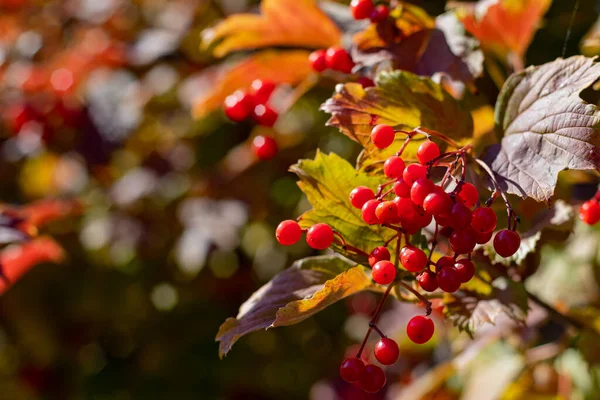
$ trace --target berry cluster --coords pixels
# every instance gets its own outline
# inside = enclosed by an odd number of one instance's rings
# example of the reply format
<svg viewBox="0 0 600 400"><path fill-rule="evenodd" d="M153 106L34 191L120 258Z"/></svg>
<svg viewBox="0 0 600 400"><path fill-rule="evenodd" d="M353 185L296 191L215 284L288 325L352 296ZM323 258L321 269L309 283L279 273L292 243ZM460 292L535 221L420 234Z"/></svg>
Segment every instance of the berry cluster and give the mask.
<svg viewBox="0 0 600 400"><path fill-rule="evenodd" d="M370 19L374 23L378 23L386 20L389 16L390 11L388 7L383 4L375 6L372 0L353 0L350 5L350 10L352 14L354 19L359 20Z"/></svg>
<svg viewBox="0 0 600 400"><path fill-rule="evenodd" d="M257 79L252 82L250 91L238 90L226 98L224 104L224 110L227 117L234 122L242 122L250 117L258 124L263 126L272 127L277 120L278 116L277 112L267 104L276 87L273 82Z"/></svg>
<svg viewBox="0 0 600 400"><path fill-rule="evenodd" d="M313 52L309 55L309 61L312 68L317 72L323 72L328 69L330 69L348 74L351 73L355 65L349 53L344 48L335 46L327 49L320 49Z"/></svg>
<svg viewBox="0 0 600 400"><path fill-rule="evenodd" d="M600 189L594 197L588 200L581 205L579 212L579 216L581 220L585 223L589 225L594 225L600 221Z"/></svg>

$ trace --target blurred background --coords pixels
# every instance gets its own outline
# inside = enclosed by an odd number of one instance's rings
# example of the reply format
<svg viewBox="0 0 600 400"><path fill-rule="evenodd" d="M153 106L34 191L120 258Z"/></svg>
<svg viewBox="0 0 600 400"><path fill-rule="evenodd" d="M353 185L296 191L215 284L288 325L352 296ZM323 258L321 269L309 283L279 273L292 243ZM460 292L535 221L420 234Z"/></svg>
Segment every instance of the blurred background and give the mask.
<svg viewBox="0 0 600 400"><path fill-rule="evenodd" d="M381 320L386 332L396 332L404 355L391 374L387 391L374 395L367 395L338 379L339 361L362 337L378 297L363 293L339 303L297 326L254 333L240 341L224 360L219 360L215 336L220 324L235 313L250 294L295 260L314 252L303 243L285 249L274 241L274 229L281 220L296 217L309 207L287 167L299 159L313 156L317 147L352 160L360 151L353 141L323 125L328 117L317 108L332 94L335 82L324 79L295 103L273 129L230 123L219 109L200 119L192 118L193 101L213 89L220 62L200 47L201 32L232 13L257 11L258 0L0 0L0 194L3 203L21 205L45 199L79 198L85 212L56 220L42 229L64 249L65 261L35 266L0 297L0 399L324 399L396 398L396 393L451 356L449 337L463 342L467 337L442 328L431 345L416 349L401 339L404 325L418 310L409 305L391 304ZM505 387L519 378L535 399L555 399L561 375L585 376L588 366L578 353L556 364L531 367L519 364L520 375L510 375ZM541 64L561 55L574 3L555 0L526 56L527 64ZM597 19L597 8L594 0L581 0L567 47L567 55L578 54L581 40ZM261 131L275 136L283 149L273 161L259 162L248 158L248 138ZM511 349L502 341L486 347L465 374L476 383L490 376L471 376L499 358L510 365ZM470 380L445 383L434 399L456 399ZM445 1L412 1L436 16L444 11ZM597 259L598 234L586 232L592 249L584 255L577 247L577 256ZM572 379L570 388L595 387L592 374L584 383ZM600 398L599 392L581 391L583 398ZM563 264L572 263L568 252L561 252ZM557 263L552 247L544 252ZM491 376L505 376L499 368Z"/></svg>

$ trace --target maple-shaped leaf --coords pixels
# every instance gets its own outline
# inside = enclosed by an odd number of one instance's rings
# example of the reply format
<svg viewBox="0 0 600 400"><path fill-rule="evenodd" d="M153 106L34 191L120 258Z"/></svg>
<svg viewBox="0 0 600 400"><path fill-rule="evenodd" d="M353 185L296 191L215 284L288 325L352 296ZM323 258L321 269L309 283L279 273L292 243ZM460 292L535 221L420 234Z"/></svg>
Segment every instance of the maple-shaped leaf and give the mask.
<svg viewBox="0 0 600 400"><path fill-rule="evenodd" d="M502 143L490 147L482 159L488 163L507 192L524 197L529 196L538 201L548 201L554 192L559 172L566 169L591 170L600 168L600 111L597 106L586 102L580 97L580 93L595 82L600 76L600 65L593 59L575 55L567 59L560 59L540 66L530 67L519 73L511 75L503 87L496 105L496 125Z"/></svg>
<svg viewBox="0 0 600 400"><path fill-rule="evenodd" d="M326 48L338 44L341 39L341 32L335 24L319 7L315 0L263 0L261 4L261 14L235 14L230 16L213 28L205 31L203 35L203 47L216 44L213 52L216 57L222 57L234 51L262 48L272 46L299 47L304 48Z"/></svg>
<svg viewBox="0 0 600 400"><path fill-rule="evenodd" d="M280 273L257 291L242 305L236 318L228 318L220 327L215 340L219 342L219 351L220 357L225 356L236 341L246 334L262 329L278 326L285 326L298 323L330 305L354 293L367 289L372 285L371 281L365 273L363 267L356 267L354 263L340 256L326 256L310 257L297 261L289 268Z"/></svg>

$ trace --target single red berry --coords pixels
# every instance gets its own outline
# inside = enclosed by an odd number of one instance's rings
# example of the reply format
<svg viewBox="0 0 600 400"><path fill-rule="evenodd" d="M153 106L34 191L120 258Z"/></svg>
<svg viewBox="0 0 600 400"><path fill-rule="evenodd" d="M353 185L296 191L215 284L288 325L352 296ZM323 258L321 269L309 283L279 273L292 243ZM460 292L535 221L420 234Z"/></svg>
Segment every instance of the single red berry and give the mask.
<svg viewBox="0 0 600 400"><path fill-rule="evenodd" d="M376 213L377 219L383 223L389 223L397 219L398 219L398 213L396 204L392 201L383 201L378 205L376 209Z"/></svg>
<svg viewBox="0 0 600 400"><path fill-rule="evenodd" d="M440 150L437 144L429 140L422 143L419 147L417 151L417 158L420 164L424 165L428 162L440 156Z"/></svg>
<svg viewBox="0 0 600 400"><path fill-rule="evenodd" d="M276 237L279 243L286 246L292 245L296 243L301 237L302 233L302 229L296 221L292 220L286 220L281 222L278 226L276 230Z"/></svg>
<svg viewBox="0 0 600 400"><path fill-rule="evenodd" d="M376 263L372 268L372 277L375 282L382 285L387 285L394 281L396 274L396 269L394 265L389 261L383 260Z"/></svg>
<svg viewBox="0 0 600 400"><path fill-rule="evenodd" d="M389 261L391 257L389 250L386 247L382 246L377 246L369 255L368 260L370 267L374 266L377 262L382 261Z"/></svg>
<svg viewBox="0 0 600 400"><path fill-rule="evenodd" d="M417 205L422 206L425 198L428 195L435 189L435 185L430 179L426 178L419 178L411 187L410 196L411 200Z"/></svg>
<svg viewBox="0 0 600 400"><path fill-rule="evenodd" d="M432 292L438 289L438 286L436 274L433 271L426 270L417 276L417 281L422 289L428 292Z"/></svg>
<svg viewBox="0 0 600 400"><path fill-rule="evenodd" d="M377 23L385 21L389 16L389 9L387 6L383 5L379 5L371 12L370 17L369 17L372 23Z"/></svg>
<svg viewBox="0 0 600 400"><path fill-rule="evenodd" d="M412 211L401 217L401 224L404 231L408 234L414 234L419 231L422 227L418 220L418 213Z"/></svg>
<svg viewBox="0 0 600 400"><path fill-rule="evenodd" d="M354 66L354 63L346 50L340 47L332 47L326 50L326 62L328 67L334 70L339 71L345 73L351 73Z"/></svg>
<svg viewBox="0 0 600 400"><path fill-rule="evenodd" d="M273 110L270 106L263 104L259 104L254 107L252 113L252 117L255 121L257 123L262 126L271 127L274 125L278 118L277 112Z"/></svg>
<svg viewBox="0 0 600 400"><path fill-rule="evenodd" d="M462 203L458 202L453 207L448 221L450 226L455 229L460 229L465 227L471 224L472 214L471 210L467 206Z"/></svg>
<svg viewBox="0 0 600 400"><path fill-rule="evenodd" d="M425 211L433 215L450 215L453 205L452 201L449 195L440 189L441 190L436 190L426 196L423 203L423 207Z"/></svg>
<svg viewBox="0 0 600 400"><path fill-rule="evenodd" d="M374 354L376 359L382 364L387 365L391 365L395 363L398 359L399 355L399 348L396 342L390 338L384 337L379 340L376 344L374 350Z"/></svg>
<svg viewBox="0 0 600 400"><path fill-rule="evenodd" d="M323 250L329 247L332 243L334 238L334 234L332 228L328 225L324 223L317 223L310 228L307 233L306 238L308 244L311 247L318 250Z"/></svg>
<svg viewBox="0 0 600 400"><path fill-rule="evenodd" d="M493 231L486 233L477 233L476 231L476 243L479 244L485 244L489 242L493 235Z"/></svg>
<svg viewBox="0 0 600 400"><path fill-rule="evenodd" d="M400 258L401 262L405 269L411 272L420 272L427 266L428 258L424 251L414 246L410 245L406 245L401 249L400 254Z"/></svg>
<svg viewBox="0 0 600 400"><path fill-rule="evenodd" d="M579 216L581 220L585 223L589 225L593 225L600 221L600 203L594 199L590 199L582 204L579 211Z"/></svg>
<svg viewBox="0 0 600 400"><path fill-rule="evenodd" d="M410 340L417 344L423 344L429 341L433 335L435 329L433 321L429 317L423 316L415 316L408 322L407 327L407 334Z"/></svg>
<svg viewBox="0 0 600 400"><path fill-rule="evenodd" d="M353 0L350 4L350 10L355 20L360 20L369 18L374 7L372 0Z"/></svg>
<svg viewBox="0 0 600 400"><path fill-rule="evenodd" d="M465 228L456 230L453 232L449 239L450 244L455 253L460 254L466 254L471 252L474 248L476 244L476 232L470 227L465 227Z"/></svg>
<svg viewBox="0 0 600 400"><path fill-rule="evenodd" d="M239 123L247 119L254 108L254 101L251 95L240 90L238 90L231 95L226 97L224 104L224 111L226 115L231 121Z"/></svg>
<svg viewBox="0 0 600 400"><path fill-rule="evenodd" d="M456 292L460 288L461 282L460 276L454 267L445 267L437 272L437 281L439 288L445 292L450 293Z"/></svg>
<svg viewBox="0 0 600 400"><path fill-rule="evenodd" d="M401 157L394 156L390 156L385 162L383 168L384 174L388 177L392 179L396 179L401 178L405 167L405 164Z"/></svg>
<svg viewBox="0 0 600 400"><path fill-rule="evenodd" d="M396 197L393 201L397 206L397 210L399 218L402 218L411 214L414 213L414 205L410 199L411 198Z"/></svg>
<svg viewBox="0 0 600 400"><path fill-rule="evenodd" d="M357 83L361 84L361 86L365 89L369 87L373 87L375 86L375 82L371 79L367 77L362 76L357 79Z"/></svg>
<svg viewBox="0 0 600 400"><path fill-rule="evenodd" d="M409 164L404 170L403 174L403 178L406 183L410 185L414 184L419 178L425 178L427 174L427 170L424 166L417 164Z"/></svg>
<svg viewBox="0 0 600 400"><path fill-rule="evenodd" d="M266 104L270 98L276 87L276 84L272 81L256 79L252 82L251 87L251 93L255 100L256 104Z"/></svg>
<svg viewBox="0 0 600 400"><path fill-rule="evenodd" d="M452 227L448 226L444 226L439 230L439 234L444 237L449 238L454 231L454 230Z"/></svg>
<svg viewBox="0 0 600 400"><path fill-rule="evenodd" d="M371 140L375 146L379 149L383 149L389 147L393 142L395 138L395 133L394 128L388 125L376 125L372 130L370 136Z"/></svg>
<svg viewBox="0 0 600 400"><path fill-rule="evenodd" d="M474 276L475 272L475 267L472 261L468 259L462 259L457 261L454 265L454 269L455 269L460 280L463 283L469 282Z"/></svg>
<svg viewBox="0 0 600 400"><path fill-rule="evenodd" d="M451 215L436 215L434 217L437 223L438 224L443 227L449 227L450 229L454 229L450 226L451 224Z"/></svg>
<svg viewBox="0 0 600 400"><path fill-rule="evenodd" d="M360 379L360 385L363 390L368 393L376 393L384 387L386 383L386 376L384 371L379 366L371 364L367 364L363 373Z"/></svg>
<svg viewBox="0 0 600 400"><path fill-rule="evenodd" d="M259 135L253 139L252 144L252 149L257 158L261 160L268 160L273 158L277 154L278 148L276 142L272 137Z"/></svg>
<svg viewBox="0 0 600 400"><path fill-rule="evenodd" d="M414 218L417 225L421 228L428 226L431 222L433 218L432 215L426 212L422 211L415 211L415 213Z"/></svg>
<svg viewBox="0 0 600 400"><path fill-rule="evenodd" d="M436 271L438 272L444 268L448 267L452 267L455 263L454 258L450 256L442 256L436 263Z"/></svg>
<svg viewBox="0 0 600 400"><path fill-rule="evenodd" d="M364 221L369 225L379 224L380 222L377 217L376 212L377 207L380 203L380 201L374 199L366 202L363 206L361 210L361 214Z"/></svg>
<svg viewBox="0 0 600 400"><path fill-rule="evenodd" d="M340 376L347 382L351 383L358 382L364 374L365 368L364 362L360 358L356 357L349 357L342 362L340 366Z"/></svg>
<svg viewBox="0 0 600 400"><path fill-rule="evenodd" d="M461 202L467 206L467 207L471 208L476 205L479 199L479 194L475 186L468 182L464 182L457 196L457 200Z"/></svg>
<svg viewBox="0 0 600 400"><path fill-rule="evenodd" d="M410 197L411 187L405 182L403 178L401 178L397 180L398 181L394 184L393 188L396 195L403 198L408 198Z"/></svg>
<svg viewBox="0 0 600 400"><path fill-rule="evenodd" d="M489 207L480 207L475 209L472 214L471 225L474 230L479 233L487 233L492 232L496 228L497 222L497 217L494 211Z"/></svg>
<svg viewBox="0 0 600 400"><path fill-rule="evenodd" d="M326 60L326 50L321 49L313 52L309 55L309 62L313 70L320 73L324 71L328 68Z"/></svg>
<svg viewBox="0 0 600 400"><path fill-rule="evenodd" d="M371 189L367 187L363 186L359 186L352 190L349 197L350 201L353 207L360 209L363 207L366 202L375 198L375 195Z"/></svg>
<svg viewBox="0 0 600 400"><path fill-rule="evenodd" d="M493 244L496 252L501 256L506 258L511 256L516 253L520 246L521 240L519 234L514 231L505 229L498 232L494 238Z"/></svg>

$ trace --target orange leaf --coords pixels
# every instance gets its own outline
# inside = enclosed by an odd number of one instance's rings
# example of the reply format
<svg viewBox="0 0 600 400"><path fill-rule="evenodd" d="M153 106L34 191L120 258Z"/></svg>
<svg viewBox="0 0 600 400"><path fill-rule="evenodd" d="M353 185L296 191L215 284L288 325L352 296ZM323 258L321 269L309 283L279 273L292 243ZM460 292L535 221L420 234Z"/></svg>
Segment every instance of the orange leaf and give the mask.
<svg viewBox="0 0 600 400"><path fill-rule="evenodd" d="M213 52L216 57L222 57L234 51L261 48L272 46L304 47L311 48L325 48L339 43L341 39L341 32L331 19L319 8L315 0L264 0L261 5L261 14L238 14L230 16L212 29L206 31L203 36L203 46L208 46L219 41Z"/></svg>

